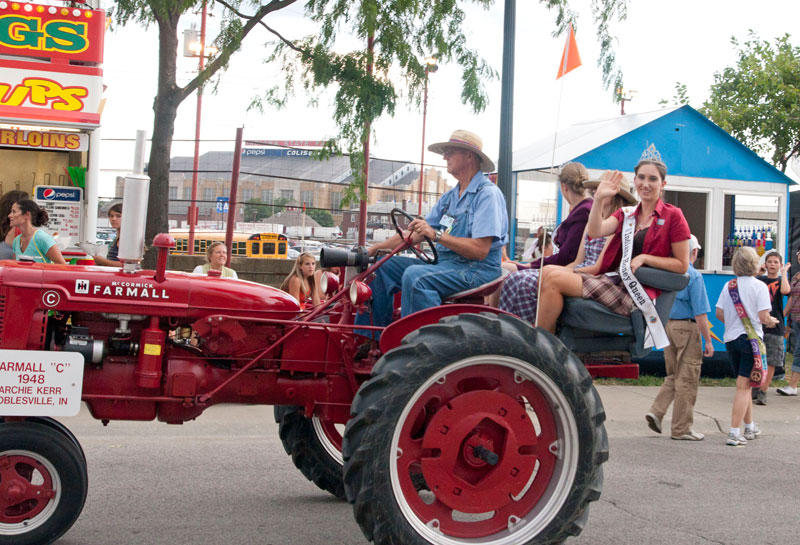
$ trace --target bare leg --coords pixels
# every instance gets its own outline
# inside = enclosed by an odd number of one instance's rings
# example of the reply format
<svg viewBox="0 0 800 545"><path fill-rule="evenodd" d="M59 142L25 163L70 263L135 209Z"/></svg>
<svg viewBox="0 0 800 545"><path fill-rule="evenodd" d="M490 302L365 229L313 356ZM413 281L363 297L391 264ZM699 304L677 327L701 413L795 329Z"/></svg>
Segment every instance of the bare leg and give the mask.
<svg viewBox="0 0 800 545"><path fill-rule="evenodd" d="M752 422L752 401L750 393L750 382L749 377L738 376L736 382L736 388L731 419L731 428L740 428L743 420L746 424Z"/></svg>
<svg viewBox="0 0 800 545"><path fill-rule="evenodd" d="M484 297L484 304L491 307L495 308L499 308L499 302L503 284L502 281L497 290L489 295ZM509 261L501 263L501 267L509 271L509 274L517 271L518 269L515 263Z"/></svg>
<svg viewBox="0 0 800 545"><path fill-rule="evenodd" d="M563 300L565 296L582 297L582 277L569 269L556 266L548 266L543 269L541 280L541 292L538 307L538 326L555 334L555 324L563 308Z"/></svg>
<svg viewBox="0 0 800 545"><path fill-rule="evenodd" d="M798 384L800 381L800 373L792 371L789 382L789 386L793 388L797 388Z"/></svg>
<svg viewBox="0 0 800 545"><path fill-rule="evenodd" d="M775 371L775 367L771 365L768 365L768 373L766 379L764 383L760 388L763 392L767 392L768 388L772 381Z"/></svg>

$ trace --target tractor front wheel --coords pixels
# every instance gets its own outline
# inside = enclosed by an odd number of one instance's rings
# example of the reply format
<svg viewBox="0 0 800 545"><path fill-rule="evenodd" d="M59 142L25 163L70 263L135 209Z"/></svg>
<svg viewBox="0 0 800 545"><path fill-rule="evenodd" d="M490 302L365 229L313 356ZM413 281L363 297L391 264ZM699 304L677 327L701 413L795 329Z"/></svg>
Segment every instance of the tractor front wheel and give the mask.
<svg viewBox="0 0 800 545"><path fill-rule="evenodd" d="M275 420L279 425L279 435L285 450L292 458L294 464L306 478L313 482L320 488L341 499L345 498L342 476L341 432L334 423L315 417L309 418L305 416L302 406L275 406L274 411Z"/></svg>
<svg viewBox="0 0 800 545"><path fill-rule="evenodd" d="M457 545L462 544L509 545L558 543L580 532L588 516L588 503L598 499L602 486L602 463L609 457L603 407L591 379L579 360L551 335L510 316L465 314L448 318L408 335L401 346L385 354L373 369L373 377L362 385L353 403L343 442L345 491L364 535L379 545L402 543L406 545Z"/></svg>
<svg viewBox="0 0 800 545"><path fill-rule="evenodd" d="M0 545L46 545L61 537L74 523L81 512L85 502L88 486L86 461L76 441L55 427L40 422L25 421L21 422L3 422L0 426Z"/></svg>

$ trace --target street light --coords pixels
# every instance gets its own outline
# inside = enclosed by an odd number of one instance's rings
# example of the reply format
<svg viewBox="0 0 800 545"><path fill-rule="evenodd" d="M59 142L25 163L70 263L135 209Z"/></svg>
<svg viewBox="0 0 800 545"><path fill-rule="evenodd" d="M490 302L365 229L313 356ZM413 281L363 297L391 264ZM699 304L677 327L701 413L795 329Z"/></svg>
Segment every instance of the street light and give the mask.
<svg viewBox="0 0 800 545"><path fill-rule="evenodd" d="M419 205L418 210L418 215L422 215L422 197L423 189L424 167L425 141L426 118L427 112L428 90L428 75L437 71L438 70L437 59L434 57L429 57L425 59L425 76L424 87L423 110L422 137L422 146L420 166L420 174L418 198Z"/></svg>
<svg viewBox="0 0 800 545"><path fill-rule="evenodd" d="M622 88L618 88L617 91L620 101L621 108L620 111L620 115L626 115L624 110L626 101L632 101L635 96L638 92L634 90L623 90Z"/></svg>
<svg viewBox="0 0 800 545"><path fill-rule="evenodd" d="M195 131L195 142L193 166L191 200L187 215L189 225L188 250L189 255L194 255L194 230L198 217L198 211L196 207L198 179L200 134L202 102L202 85L197 90L196 124ZM206 57L215 54L217 50L214 46L205 47L207 9L205 0L202 6L201 28L198 41L198 34L195 28L184 30L184 57L198 57L198 74L203 71Z"/></svg>

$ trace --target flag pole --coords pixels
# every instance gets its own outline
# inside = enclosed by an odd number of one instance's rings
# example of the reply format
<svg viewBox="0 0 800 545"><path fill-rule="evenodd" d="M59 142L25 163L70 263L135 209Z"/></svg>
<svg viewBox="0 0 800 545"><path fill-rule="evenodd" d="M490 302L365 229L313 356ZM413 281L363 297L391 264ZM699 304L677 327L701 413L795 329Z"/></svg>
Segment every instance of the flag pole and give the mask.
<svg viewBox="0 0 800 545"><path fill-rule="evenodd" d="M570 46L572 40L573 30L571 22L570 29L567 39L563 55L562 62L558 77L562 79L559 95L551 159L550 174L555 176L555 159L557 144L557 137L560 118L560 113L563 96L564 82L564 76L566 75L569 60ZM540 252L539 280L537 283L537 302L534 326L538 328L539 307L542 285L542 276L544 261L544 251L547 234L547 230L545 227ZM556 208L556 219L558 216L558 194L560 190L558 183L555 184L556 192L555 198Z"/></svg>

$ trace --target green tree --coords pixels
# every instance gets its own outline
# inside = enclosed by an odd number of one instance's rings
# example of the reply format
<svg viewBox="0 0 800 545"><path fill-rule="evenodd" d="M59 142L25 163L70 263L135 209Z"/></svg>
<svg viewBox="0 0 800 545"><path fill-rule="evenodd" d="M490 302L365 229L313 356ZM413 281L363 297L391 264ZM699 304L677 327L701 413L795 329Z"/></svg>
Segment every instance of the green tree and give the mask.
<svg viewBox="0 0 800 545"><path fill-rule="evenodd" d="M285 206L289 201L289 199L283 198L274 199L272 205L264 205L265 212L264 219L266 219L285 210Z"/></svg>
<svg viewBox="0 0 800 545"><path fill-rule="evenodd" d="M311 218L315 220L320 226L325 227L333 227L334 224L332 215L329 211L321 209L307 209L306 214Z"/></svg>
<svg viewBox="0 0 800 545"><path fill-rule="evenodd" d="M680 106L689 104L690 99L689 99L687 86L679 82L675 82L675 93L672 98L672 104L676 106ZM665 106L671 102L667 99L661 99L659 102L660 105Z"/></svg>
<svg viewBox="0 0 800 545"><path fill-rule="evenodd" d="M267 48L268 61L282 63L285 85L280 89L274 88L252 103L254 107L284 104L296 87L302 87L312 94L327 87L337 88L333 115L340 132L328 144L320 157L343 150L349 152L351 167L355 180L343 197L344 204L363 194L363 142L372 136L367 126L384 114L393 115L400 94L419 104L425 78L424 57L434 54L441 63L456 63L462 70L462 101L477 111L483 110L488 102L484 82L496 76L496 72L469 47L462 29L465 13L457 0L304 0L305 16L317 26L317 32L303 39L292 41L266 22L267 16L287 8L301 0L214 0L213 5L221 14L221 31L213 41L219 51L202 72L183 87L177 85L178 26L182 16L202 5L200 0L118 0L110 12L117 24L137 23L157 26L159 43L158 85L154 105L155 117L148 171L151 181L146 238L149 244L155 234L168 230L168 182L171 146L177 109L181 102L223 70L246 36L257 29L264 29L276 38ZM622 78L616 68L608 24L615 18L625 18L627 0L592 0L592 11L601 47L599 62L607 85ZM563 32L576 17L566 0L539 0L556 12L556 34ZM336 40L342 32L352 35L373 46L343 53ZM474 4L490 9L494 0L470 0ZM399 71L398 88L390 77L390 69ZM154 255L147 255L147 264L152 265Z"/></svg>
<svg viewBox="0 0 800 545"><path fill-rule="evenodd" d="M710 98L705 102L701 112L729 133L757 152L770 157L773 164L784 173L791 158L800 156L800 48L792 45L788 34L777 39L774 44L760 40L754 32L750 30L749 39L741 45L734 37L730 41L739 50L736 66L726 68L714 76L715 81L710 90Z"/></svg>
<svg viewBox="0 0 800 545"><path fill-rule="evenodd" d="M267 210L267 205L263 203L260 199L254 198L246 201L243 205L242 213L243 215L243 219L248 222L256 222L269 217Z"/></svg>

